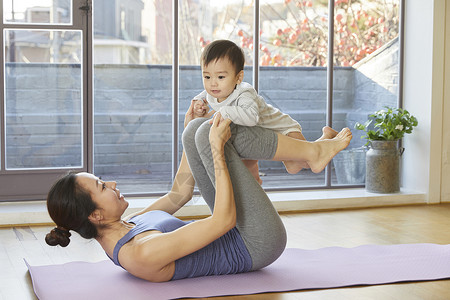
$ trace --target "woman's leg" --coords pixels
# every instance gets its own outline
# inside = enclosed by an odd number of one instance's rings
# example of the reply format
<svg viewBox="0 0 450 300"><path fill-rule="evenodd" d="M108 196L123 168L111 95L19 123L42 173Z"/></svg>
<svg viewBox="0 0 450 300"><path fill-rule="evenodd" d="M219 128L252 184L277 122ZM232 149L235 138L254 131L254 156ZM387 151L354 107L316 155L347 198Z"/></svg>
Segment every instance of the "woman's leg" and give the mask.
<svg viewBox="0 0 450 300"><path fill-rule="evenodd" d="M256 158L263 158L270 159L275 153L277 141L277 136L273 131L267 130L261 130L247 132L247 130L241 130L232 124L232 138L225 146L225 153L228 169L233 186L237 215L237 227L252 258L252 270L260 269L270 264L278 258L285 249L286 241L286 234L284 226L276 210L267 195L245 166L240 157L233 146L232 142L243 143L247 145L246 149L252 148ZM214 167L209 140L209 133L210 125L207 121L198 128L195 138L197 149L205 168L211 179L210 181L215 185L214 172ZM246 138L242 135L248 133ZM258 135L253 136L254 132Z"/></svg>
<svg viewBox="0 0 450 300"><path fill-rule="evenodd" d="M209 119L203 118L199 118L191 121L186 127L183 132L182 136L183 148L186 154L187 160L195 181L200 192L202 196L212 212L214 208L215 194L215 188L212 183L206 171L196 147L195 142L195 135L197 130L199 126Z"/></svg>

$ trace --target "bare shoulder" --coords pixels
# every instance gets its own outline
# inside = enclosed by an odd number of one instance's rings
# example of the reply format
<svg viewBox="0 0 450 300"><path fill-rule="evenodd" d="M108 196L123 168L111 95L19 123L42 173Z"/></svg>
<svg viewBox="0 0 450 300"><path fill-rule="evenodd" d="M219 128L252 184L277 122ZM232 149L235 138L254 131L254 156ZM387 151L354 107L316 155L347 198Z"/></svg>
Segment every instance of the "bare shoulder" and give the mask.
<svg viewBox="0 0 450 300"><path fill-rule="evenodd" d="M122 266L130 273L137 277L153 282L160 282L169 281L173 276L175 269L175 261L167 263L161 261L160 251L156 237L164 234L157 232L153 232L153 233L135 237L133 241L124 245L119 253L119 260Z"/></svg>

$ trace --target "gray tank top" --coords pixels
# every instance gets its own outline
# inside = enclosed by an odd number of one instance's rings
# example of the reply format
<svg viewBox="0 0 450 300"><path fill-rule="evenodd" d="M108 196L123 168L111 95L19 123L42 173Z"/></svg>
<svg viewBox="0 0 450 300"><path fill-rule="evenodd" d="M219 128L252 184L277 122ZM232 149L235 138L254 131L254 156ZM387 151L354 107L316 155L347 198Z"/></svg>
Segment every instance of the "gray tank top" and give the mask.
<svg viewBox="0 0 450 300"><path fill-rule="evenodd" d="M175 261L175 271L172 280L194 277L213 275L232 274L250 271L252 265L252 261L249 253L236 227L224 235L210 244L199 250ZM155 230L165 233L170 232L189 223L181 220L163 211L151 211L144 214L136 216L128 221L137 225L119 240L114 249L112 261L117 265L121 266L118 259L118 255L121 247L138 234L146 231Z"/></svg>

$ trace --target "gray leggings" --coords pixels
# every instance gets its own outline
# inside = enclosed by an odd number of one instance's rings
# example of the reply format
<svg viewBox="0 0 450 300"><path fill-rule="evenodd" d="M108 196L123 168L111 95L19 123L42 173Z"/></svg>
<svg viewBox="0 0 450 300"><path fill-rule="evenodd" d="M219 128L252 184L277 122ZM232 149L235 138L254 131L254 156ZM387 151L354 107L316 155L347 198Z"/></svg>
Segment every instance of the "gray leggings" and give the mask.
<svg viewBox="0 0 450 300"><path fill-rule="evenodd" d="M247 127L230 124L232 136L225 146L225 153L227 164L233 187L237 213L237 227L249 252L252 259L252 270L260 269L270 264L278 258L284 250L286 245L286 232L283 224L278 214L267 195L242 162L241 158L258 159L271 159L275 154L277 143L277 136L275 132L258 127ZM190 122L183 132L182 141L189 165L200 192L205 200L211 211L213 211L215 198L215 189L214 168L209 139L210 124L203 117Z"/></svg>

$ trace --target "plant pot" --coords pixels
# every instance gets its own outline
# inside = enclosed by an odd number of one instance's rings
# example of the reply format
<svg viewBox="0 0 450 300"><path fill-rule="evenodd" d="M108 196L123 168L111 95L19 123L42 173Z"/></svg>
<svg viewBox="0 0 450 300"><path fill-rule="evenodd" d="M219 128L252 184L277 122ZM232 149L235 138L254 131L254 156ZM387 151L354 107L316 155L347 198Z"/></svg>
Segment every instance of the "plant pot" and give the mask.
<svg viewBox="0 0 450 300"><path fill-rule="evenodd" d="M343 150L339 153L333 158L333 163L335 170L336 177L338 184L354 184L352 185L364 184L365 180L366 170L366 149L362 147L360 148L355 148Z"/></svg>
<svg viewBox="0 0 450 300"><path fill-rule="evenodd" d="M366 154L366 190L375 193L395 193L400 191L399 163L401 154L403 153L403 148L399 150L398 140L392 141L378 141L370 141L370 147Z"/></svg>

